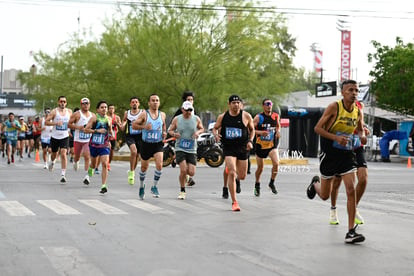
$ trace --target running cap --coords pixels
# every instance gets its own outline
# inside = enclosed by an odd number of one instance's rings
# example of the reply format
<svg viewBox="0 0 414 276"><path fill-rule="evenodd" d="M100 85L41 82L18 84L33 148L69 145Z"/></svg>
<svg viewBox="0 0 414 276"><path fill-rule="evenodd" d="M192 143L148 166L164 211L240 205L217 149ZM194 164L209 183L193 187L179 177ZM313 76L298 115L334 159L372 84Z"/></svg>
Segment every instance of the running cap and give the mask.
<svg viewBox="0 0 414 276"><path fill-rule="evenodd" d="M182 105L182 108L187 111L189 110L193 110L193 106L191 102L189 101L184 101Z"/></svg>
<svg viewBox="0 0 414 276"><path fill-rule="evenodd" d="M90 103L89 99L85 97L86 98L82 98L80 102L81 104L84 103Z"/></svg>
<svg viewBox="0 0 414 276"><path fill-rule="evenodd" d="M229 100L229 104L230 103L234 101L237 101L242 102L241 98L237 95L235 94L234 94L230 96L228 102Z"/></svg>

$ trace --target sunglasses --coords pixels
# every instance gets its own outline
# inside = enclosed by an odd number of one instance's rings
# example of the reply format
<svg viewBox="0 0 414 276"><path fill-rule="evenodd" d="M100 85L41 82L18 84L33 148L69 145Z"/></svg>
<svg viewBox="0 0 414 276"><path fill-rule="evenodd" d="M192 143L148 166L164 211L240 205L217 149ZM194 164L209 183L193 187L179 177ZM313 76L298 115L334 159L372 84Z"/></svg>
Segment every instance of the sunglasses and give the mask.
<svg viewBox="0 0 414 276"><path fill-rule="evenodd" d="M60 100L59 103L66 103L66 101L62 100Z"/></svg>
<svg viewBox="0 0 414 276"><path fill-rule="evenodd" d="M194 110L192 109L188 109L184 111L188 112L192 112Z"/></svg>
<svg viewBox="0 0 414 276"><path fill-rule="evenodd" d="M274 104L271 102L266 102L262 105L268 106L272 106Z"/></svg>

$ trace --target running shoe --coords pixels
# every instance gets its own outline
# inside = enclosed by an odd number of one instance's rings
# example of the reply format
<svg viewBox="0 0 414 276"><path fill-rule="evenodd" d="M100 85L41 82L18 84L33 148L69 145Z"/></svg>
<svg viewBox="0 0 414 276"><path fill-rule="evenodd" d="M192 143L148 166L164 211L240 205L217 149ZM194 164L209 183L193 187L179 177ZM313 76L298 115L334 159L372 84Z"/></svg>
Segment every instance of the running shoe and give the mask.
<svg viewBox="0 0 414 276"><path fill-rule="evenodd" d="M43 168L46 169L48 169L48 165L49 164L45 163Z"/></svg>
<svg viewBox="0 0 414 276"><path fill-rule="evenodd" d="M109 172L111 169L110 163L108 161L107 168Z"/></svg>
<svg viewBox="0 0 414 276"><path fill-rule="evenodd" d="M160 197L157 186L152 186L151 188L151 192L153 195L153 197L158 198Z"/></svg>
<svg viewBox="0 0 414 276"><path fill-rule="evenodd" d="M362 216L360 214L358 210L359 209L356 209L355 220L355 224L359 225L364 224L364 220Z"/></svg>
<svg viewBox="0 0 414 276"><path fill-rule="evenodd" d="M240 211L240 209L239 205L237 201L236 201L232 203L232 211Z"/></svg>
<svg viewBox="0 0 414 276"><path fill-rule="evenodd" d="M52 172L54 167L54 163L51 161L49 164L49 171Z"/></svg>
<svg viewBox="0 0 414 276"><path fill-rule="evenodd" d="M11 162L9 158L7 164L10 164Z"/></svg>
<svg viewBox="0 0 414 276"><path fill-rule="evenodd" d="M103 194L105 194L107 192L107 188L106 184L103 184L101 187L100 193Z"/></svg>
<svg viewBox="0 0 414 276"><path fill-rule="evenodd" d="M14 155L11 155L11 162L14 163Z"/></svg>
<svg viewBox="0 0 414 276"><path fill-rule="evenodd" d="M129 169L128 174L128 184L133 185L134 185L135 181L135 171L130 171Z"/></svg>
<svg viewBox="0 0 414 276"><path fill-rule="evenodd" d="M307 195L309 199L313 199L315 197L316 193L316 191L314 185L316 182L320 182L320 177L318 176L314 176L312 179L311 183L310 184L307 188Z"/></svg>
<svg viewBox="0 0 414 276"><path fill-rule="evenodd" d="M90 183L89 175L87 173L84 177L83 182L83 184L87 185L91 184Z"/></svg>
<svg viewBox="0 0 414 276"><path fill-rule="evenodd" d="M144 186L139 188L139 197L142 201L145 197L145 184Z"/></svg>
<svg viewBox="0 0 414 276"><path fill-rule="evenodd" d="M258 197L260 196L260 184L255 184L254 193L255 196Z"/></svg>
<svg viewBox="0 0 414 276"><path fill-rule="evenodd" d="M195 181L191 178L193 177L188 177L187 184L187 186L194 186L195 185Z"/></svg>
<svg viewBox="0 0 414 276"><path fill-rule="evenodd" d="M180 192L178 196L178 199L183 200L186 198L186 192Z"/></svg>
<svg viewBox="0 0 414 276"><path fill-rule="evenodd" d="M79 168L79 161L75 162L73 162L73 167L76 172Z"/></svg>
<svg viewBox="0 0 414 276"><path fill-rule="evenodd" d="M94 173L98 175L100 174L100 172L98 168L95 168L95 169Z"/></svg>
<svg viewBox="0 0 414 276"><path fill-rule="evenodd" d="M277 194L278 193L275 187L274 183L270 182L272 183L268 183L270 184L268 185L271 190L273 194Z"/></svg>
<svg viewBox="0 0 414 276"><path fill-rule="evenodd" d="M88 173L89 177L92 177L94 173L94 169L90 167L88 169Z"/></svg>
<svg viewBox="0 0 414 276"><path fill-rule="evenodd" d="M67 181L65 175L62 175L60 181L62 183L66 183Z"/></svg>
<svg viewBox="0 0 414 276"><path fill-rule="evenodd" d="M241 191L240 180L238 179L236 179L236 193L240 193Z"/></svg>
<svg viewBox="0 0 414 276"><path fill-rule="evenodd" d="M337 209L330 209L330 224L333 225L337 225L339 224L339 220L337 214Z"/></svg>
<svg viewBox="0 0 414 276"><path fill-rule="evenodd" d="M228 187L223 187L223 191L222 196L224 199L228 199L229 198Z"/></svg>
<svg viewBox="0 0 414 276"><path fill-rule="evenodd" d="M355 229L356 231L357 226L356 226L348 232L345 237L345 243L352 243L350 244L362 242L365 240L365 237L361 234L356 233Z"/></svg>

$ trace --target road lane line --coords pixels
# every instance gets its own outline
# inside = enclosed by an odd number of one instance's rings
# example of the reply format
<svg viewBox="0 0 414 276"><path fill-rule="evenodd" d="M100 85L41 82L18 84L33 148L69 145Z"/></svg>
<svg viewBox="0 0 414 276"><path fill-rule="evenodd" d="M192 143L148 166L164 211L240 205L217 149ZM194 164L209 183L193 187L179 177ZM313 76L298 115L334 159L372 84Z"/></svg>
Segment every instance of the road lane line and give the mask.
<svg viewBox="0 0 414 276"><path fill-rule="evenodd" d="M83 275L106 276L103 272L89 261L78 249L73 247L68 246L66 247L39 247L45 254L56 271L56 275L83 276Z"/></svg>
<svg viewBox="0 0 414 276"><path fill-rule="evenodd" d="M142 210L155 214L160 214L158 213L167 214L174 214L174 212L167 210L164 209L155 205L153 205L149 203L147 203L141 200L135 199L131 199L129 200L119 200L122 202L129 205Z"/></svg>
<svg viewBox="0 0 414 276"><path fill-rule="evenodd" d="M46 207L54 212L59 215L77 215L81 214L80 212L73 208L57 200L37 200L38 203Z"/></svg>
<svg viewBox="0 0 414 276"><path fill-rule="evenodd" d="M205 214L210 212L210 211L200 207L194 205L187 202L189 200L184 200L174 199L176 200L172 200L162 201L165 203L179 209L191 212L197 214Z"/></svg>
<svg viewBox="0 0 414 276"><path fill-rule="evenodd" d="M78 201L104 214L111 215L115 215L126 214L128 213L124 211L112 206L102 202L98 200L80 200Z"/></svg>
<svg viewBox="0 0 414 276"><path fill-rule="evenodd" d="M35 213L34 213L29 209L17 201L0 201L0 207L4 209L10 216L35 216Z"/></svg>

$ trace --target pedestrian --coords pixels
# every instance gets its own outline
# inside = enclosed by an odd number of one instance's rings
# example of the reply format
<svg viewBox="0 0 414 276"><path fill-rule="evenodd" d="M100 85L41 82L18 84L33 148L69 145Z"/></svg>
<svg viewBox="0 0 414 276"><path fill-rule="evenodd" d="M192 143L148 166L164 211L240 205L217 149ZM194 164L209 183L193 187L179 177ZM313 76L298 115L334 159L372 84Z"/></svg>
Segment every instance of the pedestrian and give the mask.
<svg viewBox="0 0 414 276"><path fill-rule="evenodd" d="M184 200L186 197L185 185L187 181L187 175L192 178L195 174L197 162L197 140L199 136L204 130L201 120L197 115L193 115L192 113L194 109L192 103L189 101L184 101L181 107L183 113L173 118L168 130L168 134L177 139L175 148L176 156L176 161L180 168L179 180L180 186L180 192L178 198Z"/></svg>
<svg viewBox="0 0 414 276"><path fill-rule="evenodd" d="M27 127L26 130L25 137L26 149L27 157L30 158L31 158L31 153L33 150L35 145L34 138L34 133L35 127L33 123L33 119L32 117L28 117Z"/></svg>
<svg viewBox="0 0 414 276"><path fill-rule="evenodd" d="M132 128L136 130L142 130L142 142L140 151L141 155L141 169L139 174L140 180L139 196L142 201L145 196L145 186L144 182L149 165L150 158L153 157L155 162L154 182L151 188L151 192L155 198L160 197L157 186L162 174L163 150L163 139L165 139L167 134L165 120L166 116L165 113L159 110L160 102L159 96L156 93L149 96L148 107L147 112L142 112L136 120L132 124Z"/></svg>
<svg viewBox="0 0 414 276"><path fill-rule="evenodd" d="M225 112L219 115L213 129L213 133L217 141L221 140L223 147L223 151L225 158L225 165L228 169L227 183L229 188L232 201L232 211L240 211L240 207L237 201L236 194L236 186L235 182L237 177L240 180L245 179L247 172L247 163L248 153L253 147L253 139L255 134L253 120L250 114L242 110L241 107L242 100L239 96L234 94L229 97L228 104L228 111Z"/></svg>
<svg viewBox="0 0 414 276"><path fill-rule="evenodd" d="M107 166L109 159L110 150L110 146L109 137L113 135L111 118L107 114L108 105L107 105L106 101L100 100L96 107L96 114L92 114L92 116L89 120L85 128L85 132L92 133L89 143L89 147L91 158L90 166L88 170L90 176L92 176L95 169L97 163L97 159L100 159L102 167L102 171L101 176L102 181L100 193L105 194L108 190L107 183L107 179L108 173Z"/></svg>
<svg viewBox="0 0 414 276"><path fill-rule="evenodd" d="M272 163L271 177L268 186L271 190L273 194L278 194L274 183L278 172L279 162L279 152L278 148L280 135L280 121L279 114L272 110L273 104L270 99L267 98L262 101L262 107L263 111L254 117L254 122L256 137L255 152L256 156L257 168L255 174L255 182L254 193L256 197L260 196L260 180L264 165L264 160L268 157L271 159Z"/></svg>
<svg viewBox="0 0 414 276"><path fill-rule="evenodd" d="M21 128L22 126L19 122L19 121L15 119L15 116L13 112L8 113L8 120L5 121L2 127L2 131L5 133L7 149L6 150L8 160L7 164L14 163L14 155L16 151L17 142L18 138L18 132Z"/></svg>
<svg viewBox="0 0 414 276"><path fill-rule="evenodd" d="M93 117L93 113L90 110L90 100L87 98L82 98L80 102L81 106L79 110L73 113L69 121L69 127L73 132L73 140L74 154L73 167L76 172L79 169L80 157L83 156L84 162L84 176L82 182L87 186L90 182L88 171L91 159L90 156L89 144L92 134L84 131L89 121Z"/></svg>
<svg viewBox="0 0 414 276"><path fill-rule="evenodd" d="M194 92L190 91L184 91L181 98L183 103L186 101L190 102L193 106L192 115L197 115L197 114L194 108L194 99L195 97ZM187 175L186 178L186 185L189 186L193 186L196 184L192 177L189 175ZM173 117L174 118L179 115L184 113L183 112L181 106L175 113Z"/></svg>
<svg viewBox="0 0 414 276"><path fill-rule="evenodd" d="M140 104L139 98L135 96L130 98L130 109L124 112L124 116L122 120L121 131L122 129L125 133L126 142L129 148L130 152L130 168L128 172L128 183L133 186L135 182L135 170L138 164L140 156L140 151L142 140L142 130L133 129L132 126L133 122L142 114L145 113L145 110L139 108Z"/></svg>
<svg viewBox="0 0 414 276"><path fill-rule="evenodd" d="M18 131L17 144L16 148L19 155L19 161L22 161L23 159L23 153L25 149L26 145L26 132L28 128L27 124L24 119L24 116L19 116L18 120L21 127ZM14 162L14 156L12 161Z"/></svg>
<svg viewBox="0 0 414 276"><path fill-rule="evenodd" d="M45 124L46 118L51 111L50 108L45 108L44 111L44 117L41 118L41 122L40 124L41 128L41 132L40 139L42 150L42 156L44 163L44 169L48 169L48 163L51 153L50 141L53 128L52 126L48 126Z"/></svg>
<svg viewBox="0 0 414 276"><path fill-rule="evenodd" d="M363 144L360 142L355 142L361 146L354 149L355 157L356 158L357 170L356 174L358 182L355 189L356 193L356 206L358 205L366 189L367 184L368 180L368 174L367 163L365 159L365 156ZM331 194L330 222L331 225L338 225L339 222L336 205L339 189L341 182L341 177L336 176L333 182ZM355 219L355 224L364 224L364 220L356 207ZM356 101L355 103L357 107L361 110L361 115L363 115L363 103ZM370 134L368 128L364 127L365 132L366 136ZM355 135L355 139L359 139L359 136ZM359 134L355 131L354 134Z"/></svg>
<svg viewBox="0 0 414 276"><path fill-rule="evenodd" d="M116 145L118 130L122 124L121 121L120 117L116 114L115 113L115 108L114 104L108 104L108 115L111 119L112 123L112 128L114 135L109 137L109 140L111 145L111 149L109 157L108 166L108 171L110 171L110 165L113 158L113 156Z"/></svg>
<svg viewBox="0 0 414 276"><path fill-rule="evenodd" d="M312 200L317 193L322 200L327 200L330 195L333 181L336 175L340 175L345 186L347 197L348 221L348 231L345 237L345 243L357 243L362 242L366 239L363 235L356 232L354 225L356 206L355 183L356 173L356 163L353 151L356 146L354 136L355 129L358 129L358 134L362 143L366 143L366 138L363 126L361 111L355 104L359 90L356 81L352 80L346 80L341 85L342 100L339 100L328 105L319 121L314 128L315 132L321 136L321 152L319 155L321 177L317 176L313 177L311 183L307 189L307 196Z"/></svg>
<svg viewBox="0 0 414 276"><path fill-rule="evenodd" d="M51 157L51 161L49 165L49 171L53 171L57 156L59 150L60 151L61 165L61 177L60 182L63 183L67 182L66 176L67 158L67 153L69 146L69 134L70 130L68 127L68 123L72 114L72 110L67 108L66 109L67 101L66 96L58 96L58 107L52 110L48 115L46 119L45 126L53 126L51 138L51 146L52 152Z"/></svg>

